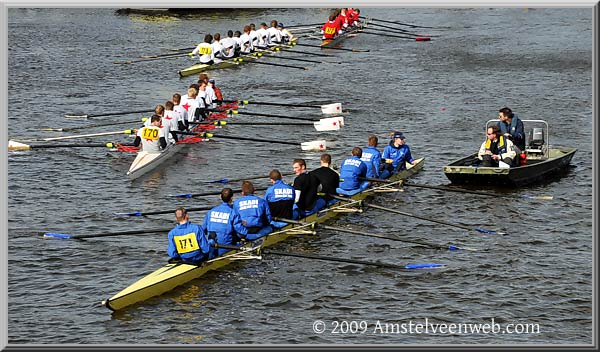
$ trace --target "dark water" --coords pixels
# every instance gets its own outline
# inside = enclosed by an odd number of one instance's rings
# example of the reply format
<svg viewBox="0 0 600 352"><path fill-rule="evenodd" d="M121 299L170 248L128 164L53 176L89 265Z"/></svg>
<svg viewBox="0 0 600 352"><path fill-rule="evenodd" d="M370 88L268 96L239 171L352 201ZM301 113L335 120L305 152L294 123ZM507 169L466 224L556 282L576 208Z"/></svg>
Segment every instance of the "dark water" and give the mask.
<svg viewBox="0 0 600 352"><path fill-rule="evenodd" d="M191 148L168 167L132 184L125 175L134 155L109 153L101 149L38 150L8 154L8 342L16 344L216 344L245 343L503 344L590 344L592 340L592 10L588 9L488 9L391 9L361 9L364 16L444 28L412 30L441 36L427 43L362 34L343 43L345 48L370 49L368 53L330 51L341 64L306 64L308 71L260 65L210 72L227 97L270 101L305 102L340 101L348 111L344 129L323 134L302 126L229 126L228 134L296 141L327 139L337 166L355 145L365 146L368 134L376 133L384 143L388 130L405 129L414 156L426 158L426 166L413 180L422 184L449 184L442 171L443 165L479 148L485 121L496 117L498 108L509 105L523 119L546 119L551 126L550 144L578 148L569 173L560 180L515 191L489 190L515 196L523 193L555 196L552 201L535 201L512 197L490 197L411 188L402 193L375 197L374 203L450 222L507 231L510 236L490 236L371 209L360 215L343 216L331 224L382 234L395 233L407 239L460 245L487 250L454 252L321 230L316 238L296 238L277 247L335 257L379 260L389 263L439 262L447 264L446 270L410 272L275 256L234 265L114 316L99 303L167 261L165 235L108 237L79 241L43 240L38 233L51 231L80 234L173 226L172 215L137 218L116 218L112 212L161 210L215 204L216 197L173 201L167 194L219 190L221 186L201 181L261 174L275 167L290 173L292 158L306 157L310 169L318 166L319 153L302 153L297 147L217 139ZM152 21L140 16L114 16L114 9L9 9L8 14L8 137L37 138L61 135L39 131L40 126L69 127L131 119L142 116L114 117L84 121L63 118L69 112L96 113L145 109L166 101L175 91L182 92L195 78L178 79L176 71L190 64L188 57L123 65L112 63L193 45L207 32L224 31L276 18L287 25L324 22L327 9L268 9ZM387 334L374 332L377 323L422 323L427 319L436 323L508 323L539 324L539 333L507 334ZM253 106L246 111L315 117L311 110ZM367 333L332 333L333 322L367 322ZM312 331L314 320L324 320L328 331L320 335ZM201 222L203 213L191 213L192 221ZM240 122L260 119L241 115Z"/></svg>

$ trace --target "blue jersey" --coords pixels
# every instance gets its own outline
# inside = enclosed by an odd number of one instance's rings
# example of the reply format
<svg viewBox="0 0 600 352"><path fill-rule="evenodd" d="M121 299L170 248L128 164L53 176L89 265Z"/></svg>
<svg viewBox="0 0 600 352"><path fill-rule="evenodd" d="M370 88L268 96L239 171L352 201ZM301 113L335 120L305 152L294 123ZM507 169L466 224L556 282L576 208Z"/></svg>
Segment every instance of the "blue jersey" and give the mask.
<svg viewBox="0 0 600 352"><path fill-rule="evenodd" d="M226 203L222 203L222 204L212 209L205 215L202 227L202 229L208 238L211 238L212 233L216 234L216 242L220 244L232 245L238 242L238 238L236 232L243 237L247 235L247 229L242 224L240 215L236 212L230 204ZM218 251L218 255L221 255L229 250L221 248Z"/></svg>
<svg viewBox="0 0 600 352"><path fill-rule="evenodd" d="M187 223L178 225L168 233L168 255L173 259L179 259L190 262L198 262L209 258L208 254L212 252L209 242L202 229L199 225L186 222Z"/></svg>
<svg viewBox="0 0 600 352"><path fill-rule="evenodd" d="M295 190L292 186L285 183L281 180L277 180L274 184L267 189L265 193L264 198L268 203L272 203L280 201L289 200L295 200Z"/></svg>
<svg viewBox="0 0 600 352"><path fill-rule="evenodd" d="M393 159L392 165L395 170L401 170L405 169L405 162L410 162L411 164L414 160L411 155L410 149L408 145L404 144L396 148L392 143L385 147L383 154L384 159Z"/></svg>
<svg viewBox="0 0 600 352"><path fill-rule="evenodd" d="M376 148L372 146L369 146L363 149L361 160L366 163L368 169L367 173L367 177L372 178L379 178L380 173L379 171L382 157L381 156L381 152Z"/></svg>
<svg viewBox="0 0 600 352"><path fill-rule="evenodd" d="M242 220L246 222L246 228L255 227L263 227L269 225L272 220L270 210L267 201L253 194L250 194L242 197L234 201L233 207L239 214Z"/></svg>
<svg viewBox="0 0 600 352"><path fill-rule="evenodd" d="M340 182L340 188L347 190L351 190L358 189L363 181L358 178L362 177L366 177L367 173L367 166L361 159L356 156L353 156L349 158L344 160L340 168L340 180L344 180Z"/></svg>

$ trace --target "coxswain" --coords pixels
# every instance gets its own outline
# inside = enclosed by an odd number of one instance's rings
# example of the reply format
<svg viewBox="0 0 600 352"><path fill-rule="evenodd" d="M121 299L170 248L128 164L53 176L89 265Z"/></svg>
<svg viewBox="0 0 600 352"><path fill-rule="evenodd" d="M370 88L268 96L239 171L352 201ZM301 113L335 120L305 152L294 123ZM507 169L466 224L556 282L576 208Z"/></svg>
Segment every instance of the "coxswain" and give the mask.
<svg viewBox="0 0 600 352"><path fill-rule="evenodd" d="M331 14L329 17L329 21L324 24L321 30L321 34L323 34L322 40L330 40L335 39L338 35L342 33L341 29L338 25L335 14Z"/></svg>
<svg viewBox="0 0 600 352"><path fill-rule="evenodd" d="M381 152L377 148L378 142L378 138L374 135L368 136L368 146L362 150L362 155L361 160L365 162L368 168L367 175L368 178L379 178L380 174L381 161L382 157Z"/></svg>
<svg viewBox="0 0 600 352"><path fill-rule="evenodd" d="M405 137L402 132L397 131L392 134L392 141L384 149L382 159L385 159L385 163L384 170L380 173L380 178L386 179L401 170L405 170L405 162L408 162L413 165L417 163L416 162L411 154L409 146L405 144Z"/></svg>
<svg viewBox="0 0 600 352"><path fill-rule="evenodd" d="M363 180L367 174L367 165L360 159L362 156L362 150L359 146L352 149L352 156L343 161L340 168L340 182L339 187L335 190L342 195L351 196L364 190L369 186L370 182Z"/></svg>
<svg viewBox="0 0 600 352"><path fill-rule="evenodd" d="M171 101L167 101L165 104L165 108L162 120L162 125L168 127L169 134L166 134L167 129L165 127L165 133L167 137L167 143L172 144L178 142L178 136L176 132L179 128L178 122L180 121L180 117L178 112L174 111L174 103Z"/></svg>
<svg viewBox="0 0 600 352"><path fill-rule="evenodd" d="M286 28L284 26L282 23L278 23L277 28L280 32L282 43L286 44L289 43L296 41L297 38Z"/></svg>
<svg viewBox="0 0 600 352"><path fill-rule="evenodd" d="M205 34L204 42L199 44L189 55L192 56L199 55L199 59L200 63L210 65L214 64L214 53L212 48L212 44L213 36L210 34Z"/></svg>
<svg viewBox="0 0 600 352"><path fill-rule="evenodd" d="M293 184L295 191L294 218L295 219L303 218L320 210L317 206L317 197L319 182L314 176L307 171L306 167L306 163L304 159L294 159L292 166L293 170L296 175Z"/></svg>
<svg viewBox="0 0 600 352"><path fill-rule="evenodd" d="M238 244L239 240L248 234L247 229L243 226L240 215L234 210L232 205L233 201L233 192L231 188L223 188L220 195L222 203L208 211L205 216L203 221L202 230L208 239L213 239L217 244L232 245ZM220 248L214 251L218 256L226 253L230 249Z"/></svg>
<svg viewBox="0 0 600 352"><path fill-rule="evenodd" d="M150 126L145 126L141 128L137 131L136 137L133 144L136 147L142 145L141 150L145 152L152 153L159 153L162 149L166 148L167 144L163 130L160 128L161 124L161 116L155 114L150 119L151 123Z"/></svg>
<svg viewBox="0 0 600 352"><path fill-rule="evenodd" d="M276 218L293 219L293 210L295 199L295 188L287 184L282 180L282 176L279 170L274 169L269 173L269 177L272 184L266 191L264 197L268 203L272 217ZM278 228L285 227L287 223L273 220L271 223L272 227Z"/></svg>
<svg viewBox="0 0 600 352"><path fill-rule="evenodd" d="M212 47L212 51L214 55L214 63L219 63L223 61L223 57L221 57L222 49L223 51L223 46L221 43L221 34L217 32L217 33L214 34L213 38Z"/></svg>
<svg viewBox="0 0 600 352"><path fill-rule="evenodd" d="M180 105L181 101L181 95L178 93L174 93L172 99L174 105L173 110L178 113L178 130L181 131L187 131L189 128L189 123L187 117L187 110Z"/></svg>
<svg viewBox="0 0 600 352"><path fill-rule="evenodd" d="M248 234L241 238L247 241L251 241L261 237L273 231L271 224L272 219L269 206L266 200L255 195L255 189L253 185L250 181L243 181L241 186L242 192L242 196L234 201L233 206L234 210L237 211L241 218L243 226L246 227Z"/></svg>
<svg viewBox="0 0 600 352"><path fill-rule="evenodd" d="M230 30L227 33L227 37L221 40L221 44L223 47L221 51L220 57L224 60L230 59L234 57L235 57L236 51L237 42L233 37L233 32L234 31Z"/></svg>
<svg viewBox="0 0 600 352"><path fill-rule="evenodd" d="M241 44L241 54L249 54L254 51L249 34L250 32L250 27L251 26L248 25L244 26L244 33L240 36Z"/></svg>
<svg viewBox="0 0 600 352"><path fill-rule="evenodd" d="M331 168L331 155L327 153L323 153L320 158L320 167L309 172L319 181L318 196L319 207L322 208L326 205L334 204L337 201L330 195L337 194L336 189L339 185L340 179L340 175Z"/></svg>
<svg viewBox="0 0 600 352"><path fill-rule="evenodd" d="M221 104L223 100L223 96L221 91L220 88L216 87L215 83L215 79L212 78L208 80L208 87L211 87L214 92L216 99L212 102L214 103Z"/></svg>
<svg viewBox="0 0 600 352"><path fill-rule="evenodd" d="M170 257L170 261L180 261L192 263L197 263L211 259L214 252L213 248L215 241L207 238L203 231L201 226L194 224L189 221L189 216L185 208L179 206L174 213L178 224L168 233L168 248L167 252Z"/></svg>
<svg viewBox="0 0 600 352"><path fill-rule="evenodd" d="M278 22L277 20L273 20L270 22L270 26L267 30L268 40L268 44L269 46L273 46L281 44L281 34L279 30L277 28Z"/></svg>

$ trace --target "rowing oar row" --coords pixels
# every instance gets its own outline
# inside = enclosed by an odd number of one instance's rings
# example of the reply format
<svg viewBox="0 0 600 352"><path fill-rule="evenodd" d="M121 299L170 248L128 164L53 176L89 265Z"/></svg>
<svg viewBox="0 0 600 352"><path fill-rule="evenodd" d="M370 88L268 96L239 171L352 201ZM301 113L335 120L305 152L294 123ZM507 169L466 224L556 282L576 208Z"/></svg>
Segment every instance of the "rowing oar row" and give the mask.
<svg viewBox="0 0 600 352"><path fill-rule="evenodd" d="M222 135L221 134L217 135L210 133L204 132L199 134L194 132L188 132L176 131L176 133L186 135L191 135L200 137L207 140L211 138L218 138L239 140L243 140L259 142L290 145L300 146L302 151L322 151L326 150L326 140L321 140L302 142L301 143L295 142L272 140L249 137L240 136Z"/></svg>
<svg viewBox="0 0 600 352"><path fill-rule="evenodd" d="M484 192L479 191L475 191L459 188L455 188L440 186L420 184L410 183L403 182L402 186L407 186L411 187L432 189L446 191L461 193L465 193L485 196L496 197L512 197L529 199L542 200L552 200L554 196L542 196L520 195L495 194ZM362 178L360 179L372 182L387 183L391 183L391 181L383 179L371 178Z"/></svg>
<svg viewBox="0 0 600 352"><path fill-rule="evenodd" d="M372 18L368 18L361 16L358 17L360 18L369 20L369 23L372 23L372 21L394 24L414 28L426 28L435 29L448 28L446 27L437 27L423 26L405 23L404 23L397 21L392 21L380 19Z"/></svg>
<svg viewBox="0 0 600 352"><path fill-rule="evenodd" d="M360 33L366 34L375 35L386 37L396 38L413 40L418 41L429 41L432 39L429 37L417 37L403 36L390 34L376 33L364 31ZM372 30L378 30L376 29L369 29Z"/></svg>
<svg viewBox="0 0 600 352"><path fill-rule="evenodd" d="M126 111L118 112L114 112L98 114L65 114L64 116L68 118L82 118L103 117L110 116L125 115L139 113L148 113L156 111L153 109L151 110ZM220 108L214 109L210 108L206 108L202 110L208 112L221 112Z"/></svg>
<svg viewBox="0 0 600 352"><path fill-rule="evenodd" d="M83 126L74 127L58 128L44 127L40 129L44 131L65 132L74 131L84 129L90 129L99 127L103 127L119 125L139 123L144 123L148 120L147 116L137 120L120 122L107 123L103 124L98 124Z"/></svg>
<svg viewBox="0 0 600 352"><path fill-rule="evenodd" d="M91 148L104 147L113 149L122 146L128 146L114 142L101 143L71 144L46 144L30 145L13 141L9 141L8 150L15 151L21 151L35 149L67 148Z"/></svg>

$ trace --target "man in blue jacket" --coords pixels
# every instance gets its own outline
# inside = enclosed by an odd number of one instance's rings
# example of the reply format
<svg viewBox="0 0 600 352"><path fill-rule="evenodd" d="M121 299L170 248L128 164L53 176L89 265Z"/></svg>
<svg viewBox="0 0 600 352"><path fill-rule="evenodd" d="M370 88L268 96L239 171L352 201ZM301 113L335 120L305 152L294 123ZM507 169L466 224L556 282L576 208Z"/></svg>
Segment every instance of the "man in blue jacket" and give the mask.
<svg viewBox="0 0 600 352"><path fill-rule="evenodd" d="M352 156L343 161L340 168L340 182L339 186L336 190L339 194L351 196L364 190L369 186L369 182L360 179L366 177L368 169L366 163L361 160L362 154L362 150L359 146L352 149Z"/></svg>
<svg viewBox="0 0 600 352"><path fill-rule="evenodd" d="M215 241L207 238L199 225L190 222L187 212L184 208L180 207L176 209L175 214L178 225L168 233L168 254L172 260L178 260L195 263L212 259L212 247Z"/></svg>
<svg viewBox="0 0 600 352"><path fill-rule="evenodd" d="M411 155L409 146L405 144L405 136L400 132L394 132L392 140L389 145L385 147L382 158L385 159L386 165L385 163L384 169L380 175L380 179L386 179L398 172L405 169L405 162L410 162L413 166L416 162Z"/></svg>
<svg viewBox="0 0 600 352"><path fill-rule="evenodd" d="M234 210L238 212L242 220L242 225L247 228L248 233L244 239L250 241L257 239L273 231L271 224L272 219L269 206L266 200L254 195L255 189L253 185L250 181L242 181L242 196L234 201L233 206Z"/></svg>
<svg viewBox="0 0 600 352"><path fill-rule="evenodd" d="M202 227L204 234L210 239L212 239L219 244L232 245L237 245L241 238L244 238L248 233L247 229L243 226L240 215L234 210L232 205L233 201L233 192L231 188L224 188L221 192L221 196L222 204L213 208L205 215ZM220 247L215 255L221 255L230 250Z"/></svg>

